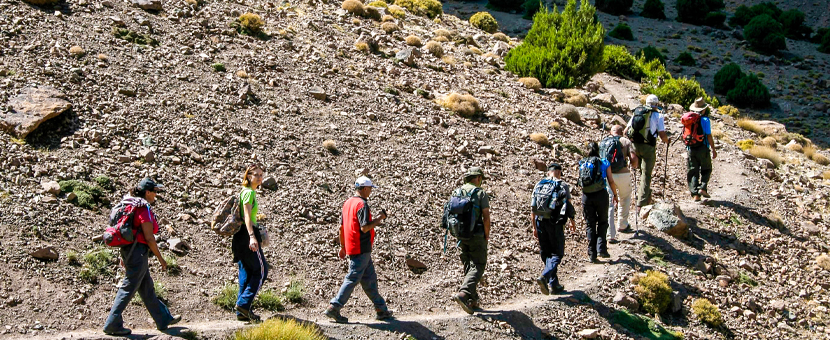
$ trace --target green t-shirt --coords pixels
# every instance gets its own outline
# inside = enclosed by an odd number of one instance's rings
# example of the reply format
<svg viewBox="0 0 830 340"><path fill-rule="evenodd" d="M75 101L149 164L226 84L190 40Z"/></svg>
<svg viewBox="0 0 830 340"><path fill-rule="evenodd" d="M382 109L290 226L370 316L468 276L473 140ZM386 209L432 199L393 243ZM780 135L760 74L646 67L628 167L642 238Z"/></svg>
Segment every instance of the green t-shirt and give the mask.
<svg viewBox="0 0 830 340"><path fill-rule="evenodd" d="M490 208L489 203L489 198L483 188L479 188L481 189L476 193L475 198L479 204L480 209ZM460 188L465 195L476 188L476 186L470 183L466 183L460 187Z"/></svg>
<svg viewBox="0 0 830 340"><path fill-rule="evenodd" d="M247 203L252 205L251 216L251 220L253 225L257 225L258 204L256 198L256 191L250 188L244 187L240 195L240 210L243 216L244 221L244 207Z"/></svg>

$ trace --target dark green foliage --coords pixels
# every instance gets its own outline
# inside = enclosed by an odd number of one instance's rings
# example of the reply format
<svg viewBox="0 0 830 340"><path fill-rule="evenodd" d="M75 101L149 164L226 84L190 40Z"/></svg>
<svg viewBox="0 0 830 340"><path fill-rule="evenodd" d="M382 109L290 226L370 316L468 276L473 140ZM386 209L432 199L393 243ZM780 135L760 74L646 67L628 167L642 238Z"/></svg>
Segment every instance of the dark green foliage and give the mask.
<svg viewBox="0 0 830 340"><path fill-rule="evenodd" d="M734 88L728 91L727 96L727 100L734 105L741 107L764 107L769 105L770 101L770 95L767 88L759 79L755 74L750 73L737 81Z"/></svg>
<svg viewBox="0 0 830 340"><path fill-rule="evenodd" d="M804 25L805 17L804 13L796 9L792 9L782 13L779 17L778 21L782 24L784 31L784 35L789 38L799 40L804 40L809 39L812 29L809 27Z"/></svg>
<svg viewBox="0 0 830 340"><path fill-rule="evenodd" d="M665 64L666 58L658 49L650 45L637 52L636 56L639 58L642 57L645 62L649 62L653 60L659 60L660 64Z"/></svg>
<svg viewBox="0 0 830 340"><path fill-rule="evenodd" d="M784 36L782 34L782 25L775 20L769 14L761 14L750 21L744 29L744 36L754 50L764 53L774 53L779 50L786 49L786 44Z"/></svg>
<svg viewBox="0 0 830 340"><path fill-rule="evenodd" d="M657 19L666 19L664 11L664 3L660 0L646 0L641 13L641 16L648 18Z"/></svg>
<svg viewBox="0 0 830 340"><path fill-rule="evenodd" d="M125 40L129 42L141 45L157 46L159 43L157 40L148 35L141 34L134 31L129 30L129 29L113 27L112 32L115 37L121 39Z"/></svg>
<svg viewBox="0 0 830 340"><path fill-rule="evenodd" d="M726 19L726 14L722 12L711 12L706 15L704 21L704 25L711 27L717 28L724 27L724 23Z"/></svg>
<svg viewBox="0 0 830 340"><path fill-rule="evenodd" d="M603 12L615 15L620 15L628 13L630 9L633 4L633 0L596 0L595 5L597 9Z"/></svg>
<svg viewBox="0 0 830 340"><path fill-rule="evenodd" d="M825 31L820 41L820 46L818 47L818 51L823 53L827 53L830 54L830 30L826 31Z"/></svg>
<svg viewBox="0 0 830 340"><path fill-rule="evenodd" d="M77 197L71 202L78 206L89 209L93 209L99 205L97 204L106 202L104 191L99 185L92 185L76 180L67 180L59 182L61 193L66 193L73 192Z"/></svg>
<svg viewBox="0 0 830 340"><path fill-rule="evenodd" d="M633 41L634 39L632 31L630 27L627 23L622 22L615 26L615 28L608 34L609 36L617 39Z"/></svg>
<svg viewBox="0 0 830 340"><path fill-rule="evenodd" d="M714 76L714 92L718 94L726 94L730 90L734 88L738 80L745 76L740 67L740 66L735 63L729 63L721 68Z"/></svg>
<svg viewBox="0 0 830 340"><path fill-rule="evenodd" d="M710 11L716 11L725 8L725 4L723 0L707 0L706 3Z"/></svg>
<svg viewBox="0 0 830 340"><path fill-rule="evenodd" d="M555 7L550 11L543 7L534 17L534 23L523 43L509 52L505 58L506 69L522 77L536 77L546 88L569 88L581 85L602 69L603 44L604 30L601 24L595 20L595 8L584 0L577 11L576 0L569 0L561 14Z"/></svg>
<svg viewBox="0 0 830 340"><path fill-rule="evenodd" d="M778 18L783 13L782 10L777 7L774 3L770 2L766 2L750 7L755 16L766 14L774 18Z"/></svg>
<svg viewBox="0 0 830 340"><path fill-rule="evenodd" d="M603 58L605 66L605 72L620 77L635 81L639 81L645 74L642 67L634 57L627 50L625 46L613 45L607 45L604 50L603 54Z"/></svg>
<svg viewBox="0 0 830 340"><path fill-rule="evenodd" d="M105 190L111 192L115 190L115 187L113 182L109 177L102 175L95 178L94 179L94 180L98 185L99 186Z"/></svg>
<svg viewBox="0 0 830 340"><path fill-rule="evenodd" d="M830 28L819 28L812 36L810 40L813 43L820 44L822 43L822 39L829 33L830 33Z"/></svg>
<svg viewBox="0 0 830 340"><path fill-rule="evenodd" d="M652 319L634 314L624 310L620 310L613 313L610 320L613 324L617 324L622 326L632 333L633 333L650 340L680 340L682 338L667 330L661 326Z"/></svg>
<svg viewBox="0 0 830 340"><path fill-rule="evenodd" d="M293 303L299 303L303 301L304 289L304 285L302 281L296 280L291 280L288 288L285 292L285 298L289 301Z"/></svg>
<svg viewBox="0 0 830 340"><path fill-rule="evenodd" d="M708 96L705 91L696 80L684 78L670 78L665 80L664 85L657 87L652 81L641 88L643 93L656 94L662 102L669 103L675 103L687 107L693 103L696 98L703 97L709 104L716 104L716 100Z"/></svg>
<svg viewBox="0 0 830 340"><path fill-rule="evenodd" d="M676 7L678 14L677 20L681 22L699 25L703 23L707 14L708 14L710 10L706 0L677 0Z"/></svg>
<svg viewBox="0 0 830 340"><path fill-rule="evenodd" d="M688 52L682 52L674 61L678 64L684 66L695 66L696 62L693 56Z"/></svg>
<svg viewBox="0 0 830 340"><path fill-rule="evenodd" d="M488 7L497 10L503 11L516 10L521 8L523 4L521 1L509 0L488 0Z"/></svg>
<svg viewBox="0 0 830 340"><path fill-rule="evenodd" d="M734 16L729 19L729 24L732 26L744 26L750 22L755 15L751 9L744 5L740 5L736 10Z"/></svg>
<svg viewBox="0 0 830 340"><path fill-rule="evenodd" d="M106 276L110 276L114 273L110 268L117 255L110 249L105 247L99 247L90 251L83 256L83 266L78 276L84 281L88 283L98 283L99 277Z"/></svg>
<svg viewBox="0 0 830 340"><path fill-rule="evenodd" d="M526 19L531 20L535 14L542 7L541 0L526 0L522 6L524 10L524 14L523 18Z"/></svg>

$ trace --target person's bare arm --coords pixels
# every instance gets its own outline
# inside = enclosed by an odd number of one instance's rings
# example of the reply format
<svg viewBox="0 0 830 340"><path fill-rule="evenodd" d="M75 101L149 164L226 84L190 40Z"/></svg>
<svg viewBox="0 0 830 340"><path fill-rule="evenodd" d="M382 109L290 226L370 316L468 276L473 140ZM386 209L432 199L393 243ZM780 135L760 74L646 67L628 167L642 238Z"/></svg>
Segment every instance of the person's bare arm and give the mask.
<svg viewBox="0 0 830 340"><path fill-rule="evenodd" d="M629 157L630 163L633 169L638 169L639 167L639 159L634 150L633 147L629 146Z"/></svg>
<svg viewBox="0 0 830 340"><path fill-rule="evenodd" d="M386 214L382 212L380 217L361 227L361 231L365 233L368 232L378 226L382 224L384 219L388 218Z"/></svg>
<svg viewBox="0 0 830 340"><path fill-rule="evenodd" d="M345 246L344 231L342 223L341 223L339 231L339 237L340 247L339 254L338 254L341 259L345 258L346 254Z"/></svg>
<svg viewBox="0 0 830 340"><path fill-rule="evenodd" d="M717 157L717 153L714 141L714 139L711 134L707 134L709 135L706 135L709 144L711 148L712 155L712 159L718 158Z"/></svg>
<svg viewBox="0 0 830 340"><path fill-rule="evenodd" d="M144 236L146 242L151 251L157 258L162 267L162 271L166 272L167 268L167 264L160 252L154 237L153 232L154 226L152 222L145 222L141 224L142 232Z"/></svg>
<svg viewBox="0 0 830 340"><path fill-rule="evenodd" d="M259 244L255 236L253 228L254 228L252 218L252 204L244 204L244 219L247 231L250 239L249 244L249 250L256 252L259 246Z"/></svg>
<svg viewBox="0 0 830 340"><path fill-rule="evenodd" d="M483 222L484 226L485 238L487 240L489 240L490 232L490 222L491 224L490 215L490 208L484 208L486 209L482 209Z"/></svg>
<svg viewBox="0 0 830 340"><path fill-rule="evenodd" d="M668 144L669 142L667 134L665 131L659 131L658 134L661 139L664 142L662 143Z"/></svg>

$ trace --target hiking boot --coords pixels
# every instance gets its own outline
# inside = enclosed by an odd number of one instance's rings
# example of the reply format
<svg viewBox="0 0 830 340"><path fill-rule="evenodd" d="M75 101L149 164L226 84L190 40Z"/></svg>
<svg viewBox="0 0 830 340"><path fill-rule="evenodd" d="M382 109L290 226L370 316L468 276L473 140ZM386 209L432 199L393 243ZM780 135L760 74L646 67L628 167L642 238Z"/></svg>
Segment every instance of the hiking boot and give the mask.
<svg viewBox="0 0 830 340"><path fill-rule="evenodd" d="M696 202L700 202L701 200L701 196L699 195L695 195L694 194L693 199Z"/></svg>
<svg viewBox="0 0 830 340"><path fill-rule="evenodd" d="M241 314L237 314L236 317L238 321L244 321L246 322L251 320L247 317Z"/></svg>
<svg viewBox="0 0 830 340"><path fill-rule="evenodd" d="M334 322L339 323L348 323L348 318L345 317L340 314L339 310L335 309L334 307L330 306L325 310L323 314L328 317L334 320Z"/></svg>
<svg viewBox="0 0 830 340"><path fill-rule="evenodd" d="M608 241L609 244L617 244L619 241L615 238L609 238Z"/></svg>
<svg viewBox="0 0 830 340"><path fill-rule="evenodd" d="M564 291L564 286L561 286L563 285L557 283L557 284L551 287L551 292L552 294L556 294L560 293Z"/></svg>
<svg viewBox="0 0 830 340"><path fill-rule="evenodd" d="M169 322L167 326L163 327L159 327L158 329L162 331L167 330L169 327L178 323L182 320L182 316L177 314L178 315L173 315L173 319Z"/></svg>
<svg viewBox="0 0 830 340"><path fill-rule="evenodd" d="M625 233L632 233L635 231L629 226L627 226L627 227L619 229L618 228L618 232Z"/></svg>
<svg viewBox="0 0 830 340"><path fill-rule="evenodd" d="M599 263L596 256L591 256L583 261L590 263L595 264Z"/></svg>
<svg viewBox="0 0 830 340"><path fill-rule="evenodd" d="M474 312L470 305L466 296L464 296L464 293L460 293L454 296L453 295L453 300L457 302L465 312L471 315L474 313Z"/></svg>
<svg viewBox="0 0 830 340"><path fill-rule="evenodd" d="M108 335L115 336L125 336L130 335L132 331L130 329L126 328L121 328L121 329L114 331L109 331L105 330L104 333Z"/></svg>
<svg viewBox="0 0 830 340"><path fill-rule="evenodd" d="M612 256L607 252L601 252L599 255L599 257L604 258L609 258Z"/></svg>
<svg viewBox="0 0 830 340"><path fill-rule="evenodd" d="M699 194L704 197L706 198L710 198L711 197L706 190L699 190Z"/></svg>
<svg viewBox="0 0 830 340"><path fill-rule="evenodd" d="M375 319L378 320L386 320L393 319L393 312L392 312L388 310L384 311L376 311L376 315Z"/></svg>
<svg viewBox="0 0 830 340"><path fill-rule="evenodd" d="M481 310L480 304L478 299L474 300L469 301L469 303L470 307L474 310Z"/></svg>
<svg viewBox="0 0 830 340"><path fill-rule="evenodd" d="M235 305L236 311L237 311L243 316L247 317L251 323L261 321L260 317L249 310L237 305L236 307Z"/></svg>
<svg viewBox="0 0 830 340"><path fill-rule="evenodd" d="M536 279L537 284L538 284L542 294L547 295L551 294L550 293L548 286L544 277L540 277Z"/></svg>

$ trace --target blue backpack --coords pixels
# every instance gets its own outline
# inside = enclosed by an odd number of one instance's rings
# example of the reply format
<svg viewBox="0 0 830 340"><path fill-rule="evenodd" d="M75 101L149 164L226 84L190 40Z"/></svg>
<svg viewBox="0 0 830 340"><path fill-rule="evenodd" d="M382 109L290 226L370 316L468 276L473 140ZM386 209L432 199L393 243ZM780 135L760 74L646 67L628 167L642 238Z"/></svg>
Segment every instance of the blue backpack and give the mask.
<svg viewBox="0 0 830 340"><path fill-rule="evenodd" d="M538 183L532 195L537 205L532 208L534 214L544 219L549 219L555 216L558 221L558 217L565 214L565 207L567 203L567 195L560 181L545 178Z"/></svg>
<svg viewBox="0 0 830 340"><path fill-rule="evenodd" d="M473 236L481 210L478 202L473 198L480 188L476 188L464 194L460 188L454 191L451 197L444 207L444 211L442 219L442 228L446 229L444 240L445 245L444 248L446 251L446 246L447 232L459 240L468 240Z"/></svg>

